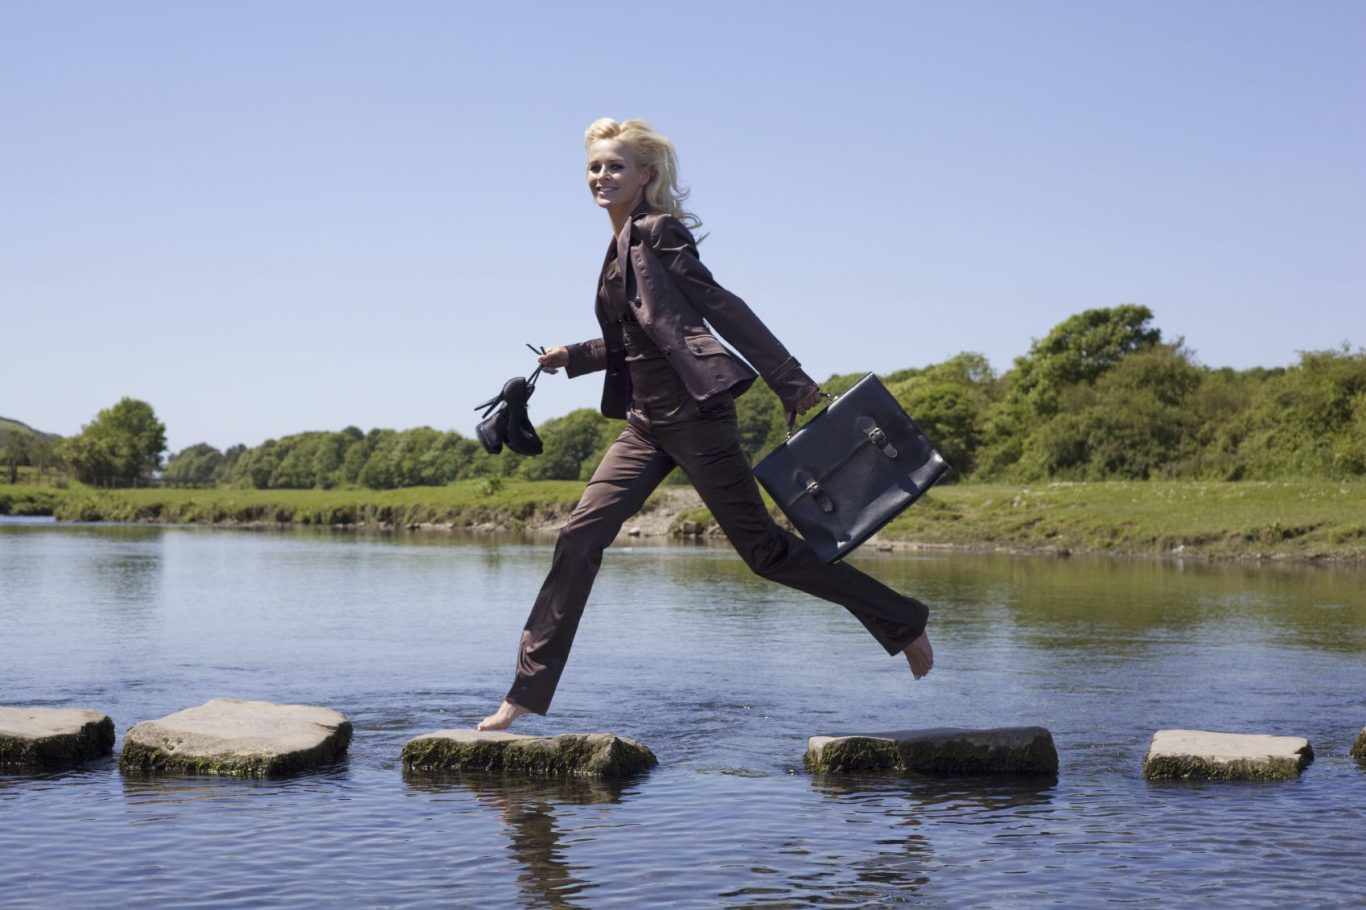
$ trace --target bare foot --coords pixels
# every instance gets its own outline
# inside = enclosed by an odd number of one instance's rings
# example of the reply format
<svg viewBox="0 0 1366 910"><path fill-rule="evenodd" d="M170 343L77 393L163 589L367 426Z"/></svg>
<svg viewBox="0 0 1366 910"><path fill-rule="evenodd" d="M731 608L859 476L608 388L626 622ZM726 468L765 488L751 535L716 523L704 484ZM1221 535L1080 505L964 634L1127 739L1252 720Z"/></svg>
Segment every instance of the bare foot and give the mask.
<svg viewBox="0 0 1366 910"><path fill-rule="evenodd" d="M503 701L499 708L495 713L484 718L477 726L478 731L486 731L503 730L507 728L518 718L528 713L526 709L507 701Z"/></svg>
<svg viewBox="0 0 1366 910"><path fill-rule="evenodd" d="M907 645L903 652L907 659L914 677L918 680L930 672L934 664L933 651L926 631Z"/></svg>

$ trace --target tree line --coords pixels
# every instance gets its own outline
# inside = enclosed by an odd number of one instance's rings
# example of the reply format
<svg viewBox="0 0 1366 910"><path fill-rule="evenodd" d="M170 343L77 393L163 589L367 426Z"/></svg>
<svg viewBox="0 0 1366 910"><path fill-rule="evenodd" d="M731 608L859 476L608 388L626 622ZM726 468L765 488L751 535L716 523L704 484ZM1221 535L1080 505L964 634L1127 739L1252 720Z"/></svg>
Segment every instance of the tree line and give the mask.
<svg viewBox="0 0 1366 910"><path fill-rule="evenodd" d="M1366 476L1366 350L1347 347L1303 353L1292 367L1239 370L1203 367L1181 340L1165 341L1146 306L1126 305L1088 310L1063 320L999 375L981 354L963 353L935 365L903 370L880 377L962 478L1005 481L1143 479L1348 479ZM222 451L202 442L172 455L161 471L162 483L286 489L439 485L470 478L587 479L622 425L582 408L537 426L546 450L538 457L486 453L476 441L457 432L422 428L306 432ZM52 454L86 483L117 484L144 482L163 466L164 431L146 403L124 399L71 438L57 443ZM737 400L741 446L754 461L783 439L784 421L780 401L760 383ZM832 376L822 387L836 394L849 388L862 374Z"/></svg>

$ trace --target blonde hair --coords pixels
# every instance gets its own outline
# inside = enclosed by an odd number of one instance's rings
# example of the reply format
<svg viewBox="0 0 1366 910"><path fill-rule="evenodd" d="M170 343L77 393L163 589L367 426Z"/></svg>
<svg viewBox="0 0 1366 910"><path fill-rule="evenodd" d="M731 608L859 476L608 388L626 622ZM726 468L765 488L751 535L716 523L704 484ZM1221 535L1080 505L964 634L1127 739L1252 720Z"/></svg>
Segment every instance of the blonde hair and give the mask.
<svg viewBox="0 0 1366 910"><path fill-rule="evenodd" d="M703 223L697 216L683 207L691 191L679 185L677 158L673 144L668 138L653 129L647 121L640 119L629 119L619 123L611 118L601 118L592 122L585 132L585 149L590 148L596 141L615 140L630 149L636 166L651 171L652 176L644 191L644 199L652 209L672 215L680 220L689 229L694 231Z"/></svg>

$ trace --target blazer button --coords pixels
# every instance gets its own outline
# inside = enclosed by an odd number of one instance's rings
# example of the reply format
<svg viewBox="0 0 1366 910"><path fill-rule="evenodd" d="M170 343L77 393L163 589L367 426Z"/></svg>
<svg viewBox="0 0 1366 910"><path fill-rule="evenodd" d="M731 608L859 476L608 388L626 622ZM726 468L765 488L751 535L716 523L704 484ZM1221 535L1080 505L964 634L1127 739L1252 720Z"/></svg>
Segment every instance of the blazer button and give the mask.
<svg viewBox="0 0 1366 910"><path fill-rule="evenodd" d="M638 296L632 300L632 305L637 308L642 306L642 299Z"/></svg>
<svg viewBox="0 0 1366 910"><path fill-rule="evenodd" d="M695 353L699 355L703 353L703 349L700 345L696 345L691 348Z"/></svg>

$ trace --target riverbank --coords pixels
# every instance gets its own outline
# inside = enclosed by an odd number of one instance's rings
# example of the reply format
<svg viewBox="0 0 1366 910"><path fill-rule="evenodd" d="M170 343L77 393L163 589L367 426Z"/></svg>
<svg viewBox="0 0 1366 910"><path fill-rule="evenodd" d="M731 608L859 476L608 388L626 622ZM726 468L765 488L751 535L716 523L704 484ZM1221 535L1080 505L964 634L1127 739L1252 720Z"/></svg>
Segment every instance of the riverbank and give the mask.
<svg viewBox="0 0 1366 910"><path fill-rule="evenodd" d="M1366 562L1366 484L1309 481L1277 483L1164 482L1052 483L1035 485L965 484L939 486L885 529L873 545L893 549L942 548L1043 553ZM577 481L482 480L386 491L365 490L139 489L104 491L78 487L0 486L0 515L52 515L61 520L271 526L289 525L390 529L555 530L568 516L584 487ZM665 486L623 530L635 537L700 536L717 533L709 514L688 486Z"/></svg>

